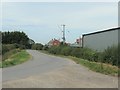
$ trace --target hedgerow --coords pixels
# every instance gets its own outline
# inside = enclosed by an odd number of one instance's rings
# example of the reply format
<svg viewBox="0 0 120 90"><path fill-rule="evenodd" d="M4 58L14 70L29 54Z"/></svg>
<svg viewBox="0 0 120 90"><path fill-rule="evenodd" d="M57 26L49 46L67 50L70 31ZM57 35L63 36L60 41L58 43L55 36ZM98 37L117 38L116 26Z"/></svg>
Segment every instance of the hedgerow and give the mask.
<svg viewBox="0 0 120 90"><path fill-rule="evenodd" d="M54 47L49 47L51 48L47 49L49 53L55 54L58 55L72 56L75 57L85 59L89 61L99 62L106 63L113 65L119 66L118 65L118 59L120 52L119 54L118 46L115 46L109 47L102 52L95 51L91 49L87 48L78 48L67 46L52 46Z"/></svg>

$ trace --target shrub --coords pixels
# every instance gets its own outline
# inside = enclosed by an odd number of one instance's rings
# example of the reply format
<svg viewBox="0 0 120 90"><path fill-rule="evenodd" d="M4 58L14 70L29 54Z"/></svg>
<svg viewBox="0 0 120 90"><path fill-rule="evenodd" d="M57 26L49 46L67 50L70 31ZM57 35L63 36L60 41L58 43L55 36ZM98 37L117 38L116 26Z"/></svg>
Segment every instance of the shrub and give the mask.
<svg viewBox="0 0 120 90"><path fill-rule="evenodd" d="M103 62L100 60L103 60L102 55L104 54L100 52L95 52L93 55L93 61L98 62Z"/></svg>
<svg viewBox="0 0 120 90"><path fill-rule="evenodd" d="M71 55L72 48L67 46L63 47L64 48L60 47L62 48L60 54L65 55L66 56ZM60 49L59 50L60 52Z"/></svg>
<svg viewBox="0 0 120 90"><path fill-rule="evenodd" d="M82 48L75 50L78 52L75 52L79 54L79 58L87 59L88 60L93 61L95 59L93 57L95 53L96 52L88 48Z"/></svg>
<svg viewBox="0 0 120 90"><path fill-rule="evenodd" d="M37 44L33 44L31 48L31 49L38 50L42 50L43 49L43 45L38 43Z"/></svg>
<svg viewBox="0 0 120 90"><path fill-rule="evenodd" d="M71 52L71 55L79 58L87 59L91 61L94 60L94 57L93 57L95 53L96 52L88 48L73 48Z"/></svg>
<svg viewBox="0 0 120 90"><path fill-rule="evenodd" d="M2 54L6 54L5 53L16 48L15 44L3 44L2 47Z"/></svg>
<svg viewBox="0 0 120 90"><path fill-rule="evenodd" d="M49 53L55 54L59 54L59 52L60 48L57 46L54 46L50 47L48 51L49 51Z"/></svg>
<svg viewBox="0 0 120 90"><path fill-rule="evenodd" d="M78 57L78 59L81 55L81 49L79 48L72 48L71 55L72 56Z"/></svg>
<svg viewBox="0 0 120 90"><path fill-rule="evenodd" d="M49 47L46 45L44 45L43 48L43 50L48 50Z"/></svg>
<svg viewBox="0 0 120 90"><path fill-rule="evenodd" d="M113 65L118 65L118 55L119 57L118 52L118 46L111 46L113 47L108 47L108 48L104 50L102 58L103 58L103 62L112 64Z"/></svg>
<svg viewBox="0 0 120 90"><path fill-rule="evenodd" d="M76 57L85 59L91 61L99 62L113 64L111 65L116 65L117 67L118 63L118 60L120 53L117 46L115 46L109 47L102 52L94 51L88 48L78 48L67 46L59 45L61 46L54 46L49 48L48 51L50 53L55 54L59 55L57 54L68 56L70 55Z"/></svg>

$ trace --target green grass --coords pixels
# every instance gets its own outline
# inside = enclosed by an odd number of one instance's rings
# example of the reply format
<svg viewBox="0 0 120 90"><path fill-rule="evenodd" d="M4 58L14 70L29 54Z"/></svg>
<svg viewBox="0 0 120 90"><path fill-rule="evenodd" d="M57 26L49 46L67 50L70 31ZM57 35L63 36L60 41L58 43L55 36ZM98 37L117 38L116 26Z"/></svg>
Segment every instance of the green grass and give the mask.
<svg viewBox="0 0 120 90"><path fill-rule="evenodd" d="M78 64L80 64L87 67L88 68L93 71L101 73L108 75L117 76L118 74L118 69L120 72L120 68L119 70L118 67L110 65L110 64L101 63L97 62L94 62L82 59L70 56L67 57L73 60Z"/></svg>
<svg viewBox="0 0 120 90"><path fill-rule="evenodd" d="M54 55L57 56L65 58L68 58L74 61L78 64L80 64L84 66L93 71L101 73L107 75L117 76L119 72L119 76L120 74L120 69L116 66L111 66L113 65L103 63L95 62L90 61L75 57L71 56L58 55ZM53 55L55 54L51 54L46 51L42 51L42 52L47 54L49 55Z"/></svg>
<svg viewBox="0 0 120 90"><path fill-rule="evenodd" d="M5 52L7 53L2 54L2 61L6 60L7 59L13 55L21 51L19 50L21 49L14 49L12 50Z"/></svg>
<svg viewBox="0 0 120 90"><path fill-rule="evenodd" d="M12 66L23 63L24 62L28 60L29 60L30 56L31 57L25 50L20 50L22 51L18 52L17 53L12 55L7 59L1 63L0 62L0 67L4 68L7 67Z"/></svg>

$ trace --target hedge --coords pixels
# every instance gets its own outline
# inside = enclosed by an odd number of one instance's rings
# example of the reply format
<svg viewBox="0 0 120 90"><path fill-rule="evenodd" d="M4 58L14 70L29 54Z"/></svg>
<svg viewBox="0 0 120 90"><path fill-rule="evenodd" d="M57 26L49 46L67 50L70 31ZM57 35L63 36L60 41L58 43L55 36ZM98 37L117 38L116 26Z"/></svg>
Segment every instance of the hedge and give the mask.
<svg viewBox="0 0 120 90"><path fill-rule="evenodd" d="M49 47L51 48L47 49L49 53L55 54L58 55L73 56L79 58L81 58L91 61L106 63L118 66L118 58L120 54L119 49L118 51L118 46L115 46L109 47L102 52L95 51L91 49L87 48L78 48L67 46L52 46L54 47Z"/></svg>

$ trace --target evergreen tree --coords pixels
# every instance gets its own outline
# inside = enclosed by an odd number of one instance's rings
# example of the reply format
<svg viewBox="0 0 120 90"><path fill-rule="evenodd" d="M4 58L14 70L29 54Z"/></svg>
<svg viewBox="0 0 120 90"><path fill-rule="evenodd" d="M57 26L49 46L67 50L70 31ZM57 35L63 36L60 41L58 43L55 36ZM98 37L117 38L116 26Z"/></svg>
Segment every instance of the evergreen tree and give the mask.
<svg viewBox="0 0 120 90"><path fill-rule="evenodd" d="M24 45L25 47L29 47L30 42L28 41L30 40L28 36L23 32L18 31L8 32L10 31L6 32L2 32L2 44L15 44Z"/></svg>

